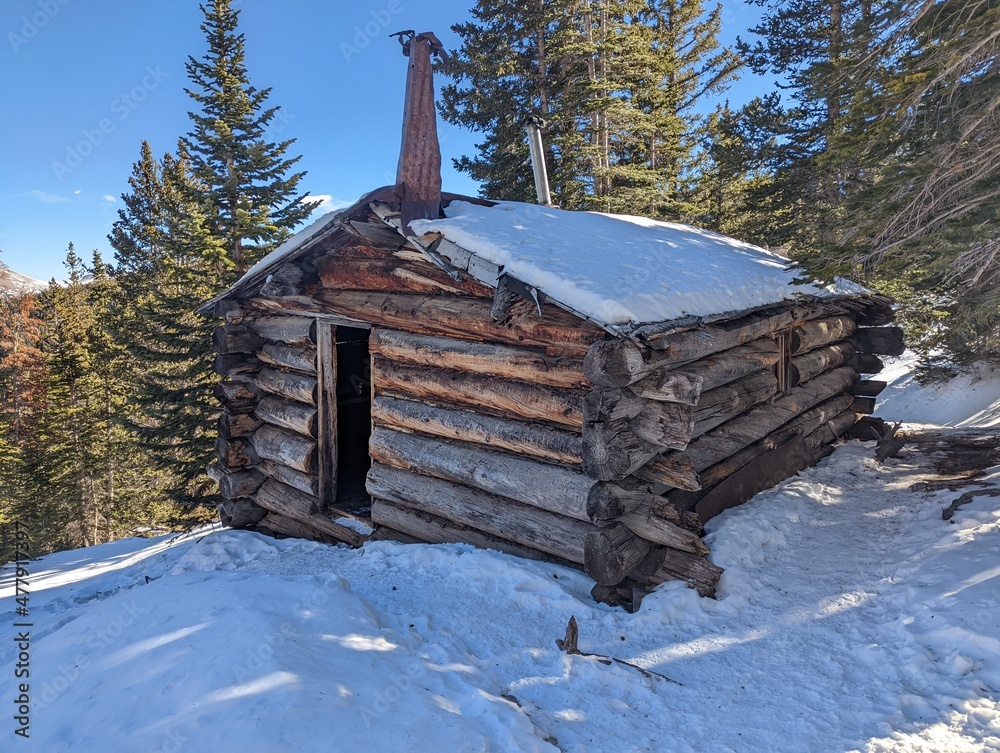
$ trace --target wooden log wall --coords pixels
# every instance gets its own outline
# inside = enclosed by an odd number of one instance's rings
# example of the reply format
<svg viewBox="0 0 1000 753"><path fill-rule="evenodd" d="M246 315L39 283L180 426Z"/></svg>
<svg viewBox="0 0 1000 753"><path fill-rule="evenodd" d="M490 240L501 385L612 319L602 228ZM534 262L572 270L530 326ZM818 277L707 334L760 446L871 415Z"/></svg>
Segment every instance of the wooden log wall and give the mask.
<svg viewBox="0 0 1000 753"><path fill-rule="evenodd" d="M224 522L235 527L261 527L279 534L361 545L363 536L331 520L321 495L319 465L321 458L319 419L322 393L318 386L317 322L311 317L262 315L247 309L227 318L227 322L216 328L213 339L218 353L216 368L226 379L215 387L215 395L222 405L217 446L217 463L210 470L225 501L219 508Z"/></svg>
<svg viewBox="0 0 1000 753"><path fill-rule="evenodd" d="M874 299L867 305L803 304L803 309L755 316L703 329L651 337L647 348L625 339L609 339L592 345L584 362L584 372L595 388L583 401L583 469L589 476L635 493L590 509L590 519L602 532L588 534L586 565L592 559L606 582L598 589L603 596L629 601L634 589L668 578L684 579L704 593L712 591L721 571L705 559L709 552L696 534L707 519L810 465L830 451L829 446L851 428L862 413L870 413L884 382L861 378L882 368L878 355L898 354L903 349L900 329L883 326L892 319L887 303ZM627 531L640 538L642 545L629 545ZM620 582L607 584L613 573L625 575Z"/></svg>

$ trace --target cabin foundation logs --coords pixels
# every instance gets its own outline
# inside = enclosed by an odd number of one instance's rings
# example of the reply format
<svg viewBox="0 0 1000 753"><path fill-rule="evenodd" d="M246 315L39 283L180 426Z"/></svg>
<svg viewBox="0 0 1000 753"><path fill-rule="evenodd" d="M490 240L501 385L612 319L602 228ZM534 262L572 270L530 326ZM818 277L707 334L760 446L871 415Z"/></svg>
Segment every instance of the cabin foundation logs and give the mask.
<svg viewBox="0 0 1000 753"><path fill-rule="evenodd" d="M632 339L612 338L550 306L545 319L532 313L500 322L491 321L492 291L464 276L456 281L409 250L385 257L384 250L352 255L342 251L318 258L313 269L273 282L274 297L246 302L216 331L217 370L225 379L214 391L223 406L214 476L219 483L224 521L286 535L359 545L365 538L342 524L322 480L326 443L322 340L318 312L371 325L371 468L367 478L374 538L436 543L463 542L582 569L595 580L594 597L630 606L640 593L666 580L681 579L705 595L713 595L721 572L700 536L708 519L819 460L871 408L884 383L867 377L882 370L880 356L898 353L903 341L884 299L800 302L676 333L651 325ZM302 291L300 281L311 274L315 291Z"/></svg>

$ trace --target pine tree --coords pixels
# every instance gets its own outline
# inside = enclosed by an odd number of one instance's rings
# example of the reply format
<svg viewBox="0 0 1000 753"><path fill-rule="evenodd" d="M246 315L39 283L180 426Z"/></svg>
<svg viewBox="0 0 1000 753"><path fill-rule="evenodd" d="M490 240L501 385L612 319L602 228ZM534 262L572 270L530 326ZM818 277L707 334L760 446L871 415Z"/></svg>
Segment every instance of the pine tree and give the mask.
<svg viewBox="0 0 1000 753"><path fill-rule="evenodd" d="M844 187L843 231L840 242L824 260L832 267L857 271L879 285L889 285L903 303L903 316L918 348L928 360L960 362L982 357L1000 357L1000 128L1000 7L996 4L966 4L951 0L930 4L909 0L898 0L883 7L870 6L863 27L851 30L858 52L841 66L839 83L853 90L843 129L830 141L829 159L852 168Z"/></svg>
<svg viewBox="0 0 1000 753"><path fill-rule="evenodd" d="M704 157L698 180L700 196L698 204L702 211L697 224L751 243L786 250L794 238L794 220L792 212L796 198L790 194L788 182L779 170L784 146L775 134L784 129L785 114L779 104L778 96L772 94L756 98L734 112L726 103L710 116L705 130Z"/></svg>
<svg viewBox="0 0 1000 753"><path fill-rule="evenodd" d="M753 44L740 39L739 47L751 69L759 75L776 74L790 101L783 103L784 113L773 120L773 135L781 144L775 178L780 183L792 221L791 251L798 259L815 263L817 255L837 241L842 221L842 203L853 177L852 166L830 150L830 145L844 130L853 88L858 84L842 76L846 62L863 51L870 35L867 28L875 9L875 0L789 0L776 4L761 0L750 1L765 8L760 23L750 31L760 38Z"/></svg>
<svg viewBox="0 0 1000 753"><path fill-rule="evenodd" d="M555 200L566 208L641 213L676 219L691 213L689 198L699 150L698 133L704 124L696 111L704 96L718 93L734 76L739 64L734 53L719 46L720 8L706 13L702 0L539 0L527 6L481 0L473 10L474 21L454 28L464 40L451 73L454 82L443 89L444 118L484 134L476 157L459 159L456 166L484 183L483 195L504 199L531 200L531 174L521 119L538 111L549 123L546 135L549 169Z"/></svg>
<svg viewBox="0 0 1000 753"><path fill-rule="evenodd" d="M42 352L39 347L42 326L36 297L31 294L0 297L0 561L7 561L12 558L14 546L13 523L18 520L31 530L36 540L41 532L34 511L40 498L29 460L37 454L39 420L44 408L47 376Z"/></svg>
<svg viewBox="0 0 1000 753"><path fill-rule="evenodd" d="M186 90L198 109L189 113L194 128L183 142L195 180L189 200L200 203L200 196L208 197L204 209L210 234L222 241L237 276L288 236L291 230L309 216L317 204L298 192L298 185L305 172L290 172L300 158L286 156L295 139L272 143L267 138L267 129L280 109L266 104L272 89L251 86L245 62L244 35L237 31L240 11L233 8L231 0L214 0L201 7L205 19L201 26L208 43L208 53L200 60L190 56L185 68L194 87ZM219 282L232 281L232 273Z"/></svg>
<svg viewBox="0 0 1000 753"><path fill-rule="evenodd" d="M92 363L87 334L93 322L83 278L86 271L71 242L68 249L65 263L69 276L64 284L52 282L43 300L45 327L42 343L49 378L46 388L47 400L39 434L45 463L34 475L45 483L43 508L45 517L60 529L49 534L56 548L87 546L101 541L104 525L93 477L96 444L93 395L90 380Z"/></svg>
<svg viewBox="0 0 1000 753"><path fill-rule="evenodd" d="M116 249L117 279L125 280L119 331L126 342L135 379L136 418L132 426L144 446L150 450L148 462L171 482L170 497L179 502L203 501L214 490L205 472L212 456L217 407L211 397L212 382L211 322L193 312L219 291L219 282L232 272L233 266L223 240L212 235L205 207L211 203L208 197L196 202L198 187L191 175L180 144L180 160L167 153L160 162L151 161L145 148L133 171L144 178L132 181L132 192L123 198L127 209L122 211L110 240Z"/></svg>

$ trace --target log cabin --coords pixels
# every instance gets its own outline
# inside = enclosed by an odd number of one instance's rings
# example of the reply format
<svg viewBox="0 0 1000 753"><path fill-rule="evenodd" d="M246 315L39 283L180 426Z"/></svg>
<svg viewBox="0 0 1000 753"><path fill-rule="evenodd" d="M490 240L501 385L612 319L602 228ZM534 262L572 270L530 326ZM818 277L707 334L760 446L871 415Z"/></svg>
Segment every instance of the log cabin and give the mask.
<svg viewBox="0 0 1000 753"><path fill-rule="evenodd" d="M736 240L682 225L441 193L430 59L441 48L431 33L404 38L409 63L402 149L397 184L373 191L342 211L330 213L279 247L200 311L221 320L214 333L221 414L213 475L220 487L222 520L230 526L358 546L369 540L469 544L580 568L593 578L595 599L628 607L659 582L678 579L711 596L721 573L702 539L705 521L822 459L872 408L883 383L866 377L882 370L880 355L897 355L904 345L889 300L857 286L824 287L799 281L785 258Z"/></svg>

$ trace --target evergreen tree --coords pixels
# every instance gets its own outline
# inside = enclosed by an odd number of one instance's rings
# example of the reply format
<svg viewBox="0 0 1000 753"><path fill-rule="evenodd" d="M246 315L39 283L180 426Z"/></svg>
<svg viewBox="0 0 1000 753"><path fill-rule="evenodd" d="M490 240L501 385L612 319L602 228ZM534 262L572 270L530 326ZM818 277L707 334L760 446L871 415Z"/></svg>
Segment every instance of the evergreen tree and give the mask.
<svg viewBox="0 0 1000 753"><path fill-rule="evenodd" d="M233 8L231 0L214 0L201 7L205 19L201 26L208 43L208 52L202 60L190 57L185 68L194 87L186 90L199 109L188 114L194 125L184 142L195 181L190 200L201 204L200 197L208 197L204 207L209 233L223 242L234 273L239 275L288 236L293 228L308 217L317 204L298 192L298 185L305 172L290 172L300 158L286 156L294 138L276 143L268 141L266 130L280 109L266 104L271 88L259 89L251 85L245 62L244 35L237 31L240 11ZM231 273L219 281L224 283L234 279Z"/></svg>
<svg viewBox="0 0 1000 753"><path fill-rule="evenodd" d="M753 44L741 39L738 45L751 69L759 75L777 74L779 86L789 94L780 114L772 119L773 135L780 145L774 174L792 218L790 251L800 260L815 263L816 255L837 241L843 218L840 207L854 177L853 166L830 149L830 143L844 131L853 89L858 83L843 77L844 65L856 56L863 55L870 36L869 28L873 15L880 11L875 0L788 0L778 3L750 0L765 8L760 23L750 31L759 37Z"/></svg>
<svg viewBox="0 0 1000 753"><path fill-rule="evenodd" d="M481 0L473 10L474 21L454 28L464 40L451 72L454 82L442 90L444 118L485 135L476 157L459 159L456 166L484 183L483 195L504 199L531 200L531 173L521 121L526 115L538 112L549 122L546 146L554 199L567 208L642 213L671 218L688 216L703 120L695 113L703 98L721 90L735 75L739 61L730 50L719 47L720 8L707 12L701 0L542 0L526 5Z"/></svg>
<svg viewBox="0 0 1000 753"><path fill-rule="evenodd" d="M957 362L983 357L1000 357L1000 88L1000 3L968 4L948 0L932 4L899 0L889 12L875 17L868 50L844 68L844 78L866 82L854 96L854 115L842 139L832 145L842 160L856 163L858 179L848 197L844 241L833 256L843 265L852 264L882 280L908 280L907 288L900 290L910 320L919 320L925 297L936 299L937 327L924 326L919 343L927 357L934 353Z"/></svg>
<svg viewBox="0 0 1000 753"><path fill-rule="evenodd" d="M42 522L34 512L40 497L31 466L31 459L37 456L39 420L44 408L46 375L44 360L39 346L42 326L36 297L31 294L0 296L0 561L7 561L12 558L14 547L13 522L19 521L26 525L37 541L42 529L37 525Z"/></svg>
<svg viewBox="0 0 1000 753"><path fill-rule="evenodd" d="M101 513L94 477L95 455L98 440L93 413L95 406L91 380L92 360L88 345L88 332L92 326L92 316L83 279L86 271L71 242L68 249L65 264L70 277L63 285L52 281L43 300L45 327L42 343L49 379L46 389L47 399L40 432L45 456L44 467L35 472L35 477L45 483L43 509L46 518L62 528L50 535L58 548L92 545L101 541L105 522Z"/></svg>
<svg viewBox="0 0 1000 753"><path fill-rule="evenodd" d="M204 471L212 458L215 420L218 410L210 394L213 381L211 343L212 322L193 312L219 291L220 282L234 269L223 240L212 235L205 208L211 199L194 200L200 194L185 161L168 154L158 164L145 149L133 172L132 192L122 198L126 206L110 238L115 247L119 281L125 279L119 331L126 342L135 379L136 415L132 425L143 445L151 450L150 463L171 482L171 497L178 502L201 500L214 489Z"/></svg>
<svg viewBox="0 0 1000 753"><path fill-rule="evenodd" d="M697 223L713 230L759 245L786 250L794 236L793 197L789 195L789 185L779 170L783 145L775 134L786 116L774 94L756 98L735 112L727 103L710 116L706 129L703 164L699 177L699 189L703 195L698 205L704 210Z"/></svg>

